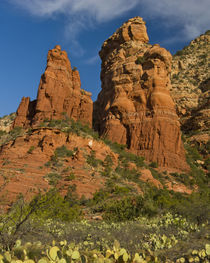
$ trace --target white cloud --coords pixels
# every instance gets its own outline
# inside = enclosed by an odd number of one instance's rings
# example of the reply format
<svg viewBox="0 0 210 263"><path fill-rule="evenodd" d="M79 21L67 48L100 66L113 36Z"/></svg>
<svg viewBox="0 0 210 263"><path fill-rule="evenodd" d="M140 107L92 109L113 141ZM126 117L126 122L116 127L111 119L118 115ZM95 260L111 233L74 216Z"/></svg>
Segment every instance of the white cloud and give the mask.
<svg viewBox="0 0 210 263"><path fill-rule="evenodd" d="M63 15L66 19L66 23L65 36L71 36L71 42L78 46L77 37L79 32L94 26L99 23L106 22L123 15L127 12L132 10L135 15L143 16L146 20L154 18L159 20L164 29L166 27L172 28L172 30L179 28L179 34L171 36L171 41L176 40L189 40L194 38L206 30L210 28L210 15L209 17L210 4L210 0L23 0L6 0L26 10L33 15L48 18L53 18L57 15Z"/></svg>
<svg viewBox="0 0 210 263"><path fill-rule="evenodd" d="M141 5L145 17L152 18L160 18L163 24L163 27L179 27L180 30L179 35L184 40L190 40L194 38L202 33L206 30L210 28L210 18L209 14L210 6L210 1L208 0L157 0L142 0Z"/></svg>
<svg viewBox="0 0 210 263"><path fill-rule="evenodd" d="M103 22L117 17L126 12L130 10L136 6L139 0L79 0L23 0L8 0L17 5L30 12L31 14L39 16L52 16L56 14L74 15L78 15L82 14L86 17L89 17L99 22Z"/></svg>
<svg viewBox="0 0 210 263"><path fill-rule="evenodd" d="M47 18L55 18L56 15L63 15L66 20L66 25L64 34L66 40L70 41L71 46L72 50L76 50L75 55L80 56L85 52L82 47L77 40L78 35L81 31L86 30L100 23L109 21L117 17L122 15L132 9L138 4L138 0L23 0L6 0L35 16Z"/></svg>
<svg viewBox="0 0 210 263"><path fill-rule="evenodd" d="M94 65L98 62L100 62L100 59L98 54L96 55L95 55L92 57L88 58L85 62L85 64L90 65Z"/></svg>

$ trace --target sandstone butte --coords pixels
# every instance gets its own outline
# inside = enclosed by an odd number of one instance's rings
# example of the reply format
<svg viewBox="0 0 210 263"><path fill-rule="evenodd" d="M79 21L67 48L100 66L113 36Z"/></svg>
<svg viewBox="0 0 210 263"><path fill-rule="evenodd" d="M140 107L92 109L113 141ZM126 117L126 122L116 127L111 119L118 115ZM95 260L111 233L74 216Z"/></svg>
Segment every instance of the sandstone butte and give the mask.
<svg viewBox="0 0 210 263"><path fill-rule="evenodd" d="M136 17L129 20L125 23L110 37L104 42L101 51L99 52L102 62L101 76L102 88L94 105L94 128L99 131L100 135L106 137L115 142L122 144L126 144L129 150L139 155L143 156L149 161L154 161L163 167L171 167L183 170L189 169L186 163L184 147L181 138L180 123L175 110L175 106L169 92L171 86L170 77L172 57L170 53L165 49L156 44L152 45L148 44L149 39L147 33L145 23L140 17Z"/></svg>
<svg viewBox="0 0 210 263"><path fill-rule="evenodd" d="M54 49L50 50L47 57L47 66L45 71L41 78L38 90L37 99L31 102L29 97L23 97L18 109L17 110L17 116L12 127L16 127L18 126L26 128L31 126L35 127L46 119L50 120L55 119L62 119L66 116L75 120L80 120L82 123L92 125L92 119L93 103L91 99L92 94L81 89L80 76L78 70L72 69L71 64L65 51L62 51L60 46L56 45Z"/></svg>
<svg viewBox="0 0 210 263"><path fill-rule="evenodd" d="M157 162L159 166L175 168L181 170L188 170L188 165L186 164L184 148L181 139L180 124L175 110L175 106L169 92L171 87L170 76L172 56L169 52L157 45L153 45L148 44L149 39L147 33L145 23L140 17L136 17L129 20L120 27L109 39L105 41L100 52L100 56L102 60L101 78L102 84L102 90L93 106L90 93L80 89L81 84L78 70L72 70L71 65L66 52L62 50L58 45L48 52L46 71L41 78L36 101L32 101L28 98L23 97L17 112L17 116L12 127L20 126L25 128L38 126L44 119L60 119L64 118L64 113L70 118L92 125L99 133L102 137L106 137L115 142L122 144L126 144L129 150L137 154L145 157L147 161L153 161Z"/></svg>

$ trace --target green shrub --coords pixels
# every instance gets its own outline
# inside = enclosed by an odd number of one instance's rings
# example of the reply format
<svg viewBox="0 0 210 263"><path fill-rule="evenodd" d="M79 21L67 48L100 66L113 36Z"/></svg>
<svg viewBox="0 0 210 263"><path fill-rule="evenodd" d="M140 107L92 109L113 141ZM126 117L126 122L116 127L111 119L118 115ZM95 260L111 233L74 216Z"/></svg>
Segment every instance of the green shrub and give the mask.
<svg viewBox="0 0 210 263"><path fill-rule="evenodd" d="M96 159L95 151L93 150L92 150L90 155L87 156L87 160L86 160L88 164L92 166L93 167L98 167L99 164L103 164L103 163L100 159Z"/></svg>
<svg viewBox="0 0 210 263"><path fill-rule="evenodd" d="M106 191L101 189L97 191L96 191L93 196L94 197L90 200L90 204L92 205L96 205L103 202L103 201L107 200L107 199L109 196L110 194Z"/></svg>
<svg viewBox="0 0 210 263"><path fill-rule="evenodd" d="M121 152L121 151L125 150L126 146L127 147L126 145L122 145L115 142L111 142L111 141L105 138L103 140L105 144L109 146L114 152L120 154Z"/></svg>
<svg viewBox="0 0 210 263"><path fill-rule="evenodd" d="M204 165L205 169L207 169L209 173L210 171L210 158L208 158L204 161Z"/></svg>
<svg viewBox="0 0 210 263"><path fill-rule="evenodd" d="M71 175L67 175L64 180L67 181L71 181L75 179L75 175L72 171L72 173L69 174Z"/></svg>
<svg viewBox="0 0 210 263"><path fill-rule="evenodd" d="M153 168L157 168L158 166L159 165L155 162L152 162L148 165Z"/></svg>
<svg viewBox="0 0 210 263"><path fill-rule="evenodd" d="M31 146L27 152L27 153L31 154L35 148L35 146Z"/></svg>
<svg viewBox="0 0 210 263"><path fill-rule="evenodd" d="M108 202L105 203L103 209L105 210L104 215L104 219L110 221L114 221L114 222L118 221L122 221L131 220L139 216L139 214L136 206L133 205L133 201L131 197L129 197L119 200L112 200Z"/></svg>
<svg viewBox="0 0 210 263"><path fill-rule="evenodd" d="M174 79L178 80L179 78L178 74L173 74L172 77L172 79Z"/></svg>
<svg viewBox="0 0 210 263"><path fill-rule="evenodd" d="M62 178L60 174L59 176L59 174L54 172L55 173L50 173L45 176L44 178L46 178L49 182L50 185L55 186L57 185L58 181Z"/></svg>
<svg viewBox="0 0 210 263"><path fill-rule="evenodd" d="M140 56L142 57L138 57L135 62L137 64L141 64L141 65L146 61L145 58L146 57Z"/></svg>
<svg viewBox="0 0 210 263"><path fill-rule="evenodd" d="M182 50L180 50L176 52L175 56L181 56L185 54L186 53Z"/></svg>
<svg viewBox="0 0 210 263"><path fill-rule="evenodd" d="M109 167L113 166L113 161L111 156L109 155L108 154L104 160L103 164L105 167Z"/></svg>
<svg viewBox="0 0 210 263"><path fill-rule="evenodd" d="M0 130L0 137L6 134L7 134L7 132L2 130Z"/></svg>
<svg viewBox="0 0 210 263"><path fill-rule="evenodd" d="M48 219L59 220L68 222L71 221L78 220L80 219L82 215L81 210L78 205L74 202L69 202L73 195L64 198L60 196L60 195L56 189L52 189L44 195L39 195L35 197L31 203L31 204L37 200L38 200L37 205L38 209L36 212L36 216L34 216L44 220Z"/></svg>
<svg viewBox="0 0 210 263"><path fill-rule="evenodd" d="M12 138L14 140L19 136L21 135L23 131L22 127L16 127L10 131L9 134Z"/></svg>
<svg viewBox="0 0 210 263"><path fill-rule="evenodd" d="M69 150L66 148L67 147L63 145L63 146L56 148L55 152L55 156L60 157L70 157L75 153L71 150Z"/></svg>

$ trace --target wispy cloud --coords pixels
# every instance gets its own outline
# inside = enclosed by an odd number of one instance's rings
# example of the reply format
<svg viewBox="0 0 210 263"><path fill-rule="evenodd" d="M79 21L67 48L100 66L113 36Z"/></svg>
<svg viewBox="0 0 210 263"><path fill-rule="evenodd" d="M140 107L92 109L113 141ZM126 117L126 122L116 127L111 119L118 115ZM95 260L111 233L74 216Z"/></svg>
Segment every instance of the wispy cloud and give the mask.
<svg viewBox="0 0 210 263"><path fill-rule="evenodd" d="M181 37L184 40L190 40L201 34L206 29L210 29L210 18L209 14L210 6L210 0L174 0L176 1L170 0L141 0L141 8L145 17L152 18L160 18L162 23L163 27L178 27L179 31L177 37L173 36L172 39L179 41Z"/></svg>
<svg viewBox="0 0 210 263"><path fill-rule="evenodd" d="M6 0L20 7L33 15L48 18L53 18L57 15L63 15L66 19L66 26L65 33L66 37L70 35L71 37L71 42L75 45L79 45L77 41L77 37L80 32L96 25L106 22L123 15L127 12L132 10L134 14L142 16L146 19L160 19L160 24L164 27L175 28L173 27L179 28L179 32L177 36L173 35L171 41L177 39L190 40L202 33L206 29L210 29L210 15L209 17L210 4L210 0L130 0L23 0ZM82 53L82 47L81 49L81 55Z"/></svg>
<svg viewBox="0 0 210 263"><path fill-rule="evenodd" d="M85 64L92 65L93 65L100 61L99 55L98 54L94 56L89 58L85 61Z"/></svg>
<svg viewBox="0 0 210 263"><path fill-rule="evenodd" d="M63 15L66 21L65 32L64 30L65 39L70 42L71 47L73 47L72 50L78 50L74 55L80 56L84 54L85 52L82 47L79 43L77 39L79 34L83 31L88 29L93 28L97 25L111 20L120 16L133 9L138 4L138 0L72 0L10 0L6 0L9 2L19 7L28 12L32 15L40 17L49 18L55 18L56 15Z"/></svg>
<svg viewBox="0 0 210 263"><path fill-rule="evenodd" d="M18 5L29 12L34 15L41 16L50 16L61 13L67 15L77 15L81 13L87 17L94 19L99 22L103 22L117 17L133 8L138 4L138 0L96 0L23 0L7 0L13 3Z"/></svg>

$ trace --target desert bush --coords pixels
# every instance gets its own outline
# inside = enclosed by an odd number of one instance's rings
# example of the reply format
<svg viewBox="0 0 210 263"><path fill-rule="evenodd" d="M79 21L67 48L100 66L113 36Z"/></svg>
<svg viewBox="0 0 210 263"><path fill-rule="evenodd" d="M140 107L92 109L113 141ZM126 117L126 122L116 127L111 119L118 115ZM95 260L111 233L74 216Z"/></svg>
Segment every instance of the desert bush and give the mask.
<svg viewBox="0 0 210 263"><path fill-rule="evenodd" d="M72 156L74 152L72 150L68 150L64 144L63 146L59 147L57 147L55 151L55 155L58 157L70 157Z"/></svg>
<svg viewBox="0 0 210 263"><path fill-rule="evenodd" d="M6 131L0 130L0 137L7 134Z"/></svg>
<svg viewBox="0 0 210 263"><path fill-rule="evenodd" d="M176 56L181 56L185 54L184 50L178 50L175 55Z"/></svg>
<svg viewBox="0 0 210 263"><path fill-rule="evenodd" d="M99 159L96 158L96 152L93 150L91 150L91 154L87 156L87 160L86 158L87 163L93 167L97 167L99 164L103 164L103 162Z"/></svg>
<svg viewBox="0 0 210 263"><path fill-rule="evenodd" d="M148 165L153 168L157 168L158 166L159 165L155 162L152 162Z"/></svg>
<svg viewBox="0 0 210 263"><path fill-rule="evenodd" d="M142 65L145 61L145 59L142 55L140 58L140 56L136 59L135 63L137 64L141 64Z"/></svg>
<svg viewBox="0 0 210 263"><path fill-rule="evenodd" d="M60 174L53 172L54 173L49 173L45 176L43 177L47 179L50 185L55 186L57 185L58 181L62 178Z"/></svg>
<svg viewBox="0 0 210 263"><path fill-rule="evenodd" d="M31 146L27 152L28 153L30 154L34 151L35 147L36 146Z"/></svg>

